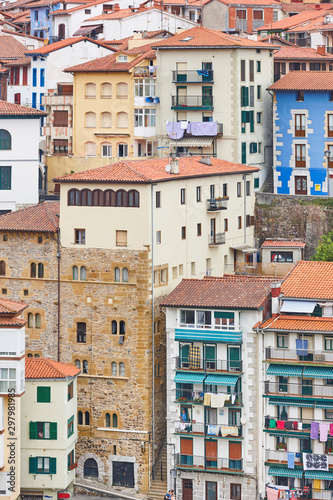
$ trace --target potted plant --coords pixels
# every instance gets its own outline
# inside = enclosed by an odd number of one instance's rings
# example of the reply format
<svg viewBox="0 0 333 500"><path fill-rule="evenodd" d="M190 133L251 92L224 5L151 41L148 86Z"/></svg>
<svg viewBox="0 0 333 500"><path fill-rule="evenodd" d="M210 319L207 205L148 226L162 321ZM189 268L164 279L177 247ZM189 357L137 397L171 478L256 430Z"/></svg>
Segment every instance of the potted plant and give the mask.
<svg viewBox="0 0 333 500"><path fill-rule="evenodd" d="M287 450L287 446L286 443L280 442L279 444L278 442L276 449L279 450L285 451Z"/></svg>

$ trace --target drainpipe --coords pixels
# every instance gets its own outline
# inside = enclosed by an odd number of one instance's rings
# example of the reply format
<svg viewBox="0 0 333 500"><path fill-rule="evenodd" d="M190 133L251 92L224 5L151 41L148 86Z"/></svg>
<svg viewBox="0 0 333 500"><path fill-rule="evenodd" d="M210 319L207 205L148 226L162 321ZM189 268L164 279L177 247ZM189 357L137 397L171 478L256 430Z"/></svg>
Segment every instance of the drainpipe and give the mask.
<svg viewBox="0 0 333 500"><path fill-rule="evenodd" d="M60 265L61 261L60 240L60 227L58 228L57 237L57 256L56 254L58 267L57 282L57 303L58 301L57 308L57 360L60 361L60 319L61 315L60 302Z"/></svg>
<svg viewBox="0 0 333 500"><path fill-rule="evenodd" d="M152 442L153 446L152 463L152 475L153 481L155 478L155 372L154 368L155 354L154 327L154 186L157 184L152 184L151 187L151 256L152 268L151 272L152 292L152 321L151 325L152 337Z"/></svg>

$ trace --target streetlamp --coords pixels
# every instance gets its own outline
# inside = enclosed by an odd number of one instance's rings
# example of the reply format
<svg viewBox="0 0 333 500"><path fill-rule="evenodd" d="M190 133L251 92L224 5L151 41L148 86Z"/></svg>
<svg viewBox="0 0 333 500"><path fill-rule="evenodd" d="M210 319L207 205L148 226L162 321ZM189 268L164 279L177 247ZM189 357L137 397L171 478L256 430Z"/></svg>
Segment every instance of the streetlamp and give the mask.
<svg viewBox="0 0 333 500"><path fill-rule="evenodd" d="M327 159L327 168L328 186L328 196L330 196L330 182L329 167L329 163L331 155L331 150L327 149L329 150L325 150L324 153Z"/></svg>

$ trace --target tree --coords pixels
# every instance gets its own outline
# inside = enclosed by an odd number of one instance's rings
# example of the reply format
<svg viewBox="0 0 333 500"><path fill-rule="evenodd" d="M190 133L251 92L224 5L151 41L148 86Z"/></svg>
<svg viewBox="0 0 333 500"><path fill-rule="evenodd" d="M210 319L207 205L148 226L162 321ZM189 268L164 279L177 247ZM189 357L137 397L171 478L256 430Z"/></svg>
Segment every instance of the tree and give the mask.
<svg viewBox="0 0 333 500"><path fill-rule="evenodd" d="M317 246L315 254L312 256L311 260L318 261L332 261L333 263L333 230L327 234L322 236L320 239L319 245Z"/></svg>

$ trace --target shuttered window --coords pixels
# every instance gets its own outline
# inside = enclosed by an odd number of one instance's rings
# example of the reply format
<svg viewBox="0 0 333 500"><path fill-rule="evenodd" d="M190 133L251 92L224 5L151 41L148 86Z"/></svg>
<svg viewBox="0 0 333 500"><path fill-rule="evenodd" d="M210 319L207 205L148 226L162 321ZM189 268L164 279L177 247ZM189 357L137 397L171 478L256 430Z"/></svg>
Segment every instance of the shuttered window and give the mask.
<svg viewBox="0 0 333 500"><path fill-rule="evenodd" d="M56 474L56 458L50 457L29 457L29 473L32 474Z"/></svg>
<svg viewBox="0 0 333 500"><path fill-rule="evenodd" d="M87 142L86 145L86 156L96 156L96 144L92 142Z"/></svg>
<svg viewBox="0 0 333 500"><path fill-rule="evenodd" d="M127 98L128 96L128 87L127 83L123 83L123 82L117 84L117 98Z"/></svg>
<svg viewBox="0 0 333 500"><path fill-rule="evenodd" d="M54 111L54 118L53 125L59 127L68 127L68 111L62 110L58 111Z"/></svg>
<svg viewBox="0 0 333 500"><path fill-rule="evenodd" d="M29 427L29 435L30 439L44 439L57 440L57 422L30 422Z"/></svg>
<svg viewBox="0 0 333 500"><path fill-rule="evenodd" d="M110 112L104 112L102 113L101 114L101 128L111 128L112 126L112 116Z"/></svg>
<svg viewBox="0 0 333 500"><path fill-rule="evenodd" d="M101 85L101 98L111 98L112 96L112 85L109 83L104 83L102 84Z"/></svg>
<svg viewBox="0 0 333 500"><path fill-rule="evenodd" d="M47 403L51 402L51 387L37 387L37 403Z"/></svg>
<svg viewBox="0 0 333 500"><path fill-rule="evenodd" d="M85 98L96 98L96 85L93 83L87 83L85 86Z"/></svg>
<svg viewBox="0 0 333 500"><path fill-rule="evenodd" d="M93 112L89 112L85 113L85 127L89 128L93 128L96 127L96 114Z"/></svg>
<svg viewBox="0 0 333 500"><path fill-rule="evenodd" d="M116 230L116 246L121 246L126 247L127 245L127 231L120 230Z"/></svg>
<svg viewBox="0 0 333 500"><path fill-rule="evenodd" d="M120 112L118 113L117 114L117 128L127 128L128 126L128 114L125 112Z"/></svg>

